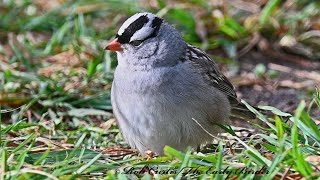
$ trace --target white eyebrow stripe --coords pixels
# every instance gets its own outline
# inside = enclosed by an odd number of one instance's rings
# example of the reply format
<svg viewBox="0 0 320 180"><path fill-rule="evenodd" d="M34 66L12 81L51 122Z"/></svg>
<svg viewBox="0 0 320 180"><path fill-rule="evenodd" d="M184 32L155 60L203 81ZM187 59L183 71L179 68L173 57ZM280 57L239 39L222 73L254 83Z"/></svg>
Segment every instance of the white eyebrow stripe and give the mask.
<svg viewBox="0 0 320 180"><path fill-rule="evenodd" d="M138 13L134 15L130 17L130 18L125 21L118 31L118 35L121 36L127 27L135 21L140 17L144 15L148 15L147 16L149 19L150 17L148 13Z"/></svg>
<svg viewBox="0 0 320 180"><path fill-rule="evenodd" d="M134 33L130 39L130 42L136 40L143 40L149 36L154 30L154 28L150 27L144 27Z"/></svg>
<svg viewBox="0 0 320 180"><path fill-rule="evenodd" d="M130 39L130 42L136 40L142 40L148 37L154 30L154 28L152 26L153 21L155 18L155 16L151 14L147 14L148 19L149 19L148 23L147 23L139 30L134 33Z"/></svg>

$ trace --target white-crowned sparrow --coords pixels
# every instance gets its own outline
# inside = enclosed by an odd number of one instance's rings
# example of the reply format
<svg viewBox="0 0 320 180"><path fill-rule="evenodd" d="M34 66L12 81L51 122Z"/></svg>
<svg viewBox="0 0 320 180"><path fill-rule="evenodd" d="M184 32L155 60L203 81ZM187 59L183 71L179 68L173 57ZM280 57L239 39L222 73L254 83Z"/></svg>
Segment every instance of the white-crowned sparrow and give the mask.
<svg viewBox="0 0 320 180"><path fill-rule="evenodd" d="M185 150L188 146L195 147L213 139L208 133L217 134L221 129L215 124L227 124L230 115L239 115L243 117L253 118L254 114L247 110L245 106L238 101L233 86L219 70L216 65L205 52L185 42L178 31L162 19L151 13L137 13L125 21L118 31L115 39L104 49L117 52L118 65L114 74L111 99L114 113L124 137L132 148L136 148L143 154L147 149L162 155L164 146L168 145L179 150Z"/></svg>

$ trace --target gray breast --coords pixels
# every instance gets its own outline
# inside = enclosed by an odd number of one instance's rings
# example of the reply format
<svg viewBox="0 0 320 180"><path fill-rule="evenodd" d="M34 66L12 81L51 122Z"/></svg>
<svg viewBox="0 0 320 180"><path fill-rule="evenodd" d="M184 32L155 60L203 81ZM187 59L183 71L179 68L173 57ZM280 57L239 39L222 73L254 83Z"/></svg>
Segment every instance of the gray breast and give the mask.
<svg viewBox="0 0 320 180"><path fill-rule="evenodd" d="M188 145L195 146L202 142L209 140L210 138L201 127L192 120L195 119L204 127L209 128L206 130L216 135L218 130L214 123L222 123L228 120L230 109L227 98L214 88L205 85L200 75L190 71L190 65L185 62L165 70L157 69L146 72L120 72L116 72L112 92L112 101L116 117L125 138L131 146L136 147L142 152L147 149L160 153L165 145L170 145L178 149L185 149Z"/></svg>

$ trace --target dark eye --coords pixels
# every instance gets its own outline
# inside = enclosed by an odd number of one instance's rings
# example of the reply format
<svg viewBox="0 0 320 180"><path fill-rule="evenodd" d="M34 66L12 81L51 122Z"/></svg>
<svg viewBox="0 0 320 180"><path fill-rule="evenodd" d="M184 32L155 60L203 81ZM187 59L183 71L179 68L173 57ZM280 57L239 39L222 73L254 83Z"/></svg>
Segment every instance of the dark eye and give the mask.
<svg viewBox="0 0 320 180"><path fill-rule="evenodd" d="M131 41L130 44L134 46L138 46L144 41L140 40L134 40L136 41Z"/></svg>

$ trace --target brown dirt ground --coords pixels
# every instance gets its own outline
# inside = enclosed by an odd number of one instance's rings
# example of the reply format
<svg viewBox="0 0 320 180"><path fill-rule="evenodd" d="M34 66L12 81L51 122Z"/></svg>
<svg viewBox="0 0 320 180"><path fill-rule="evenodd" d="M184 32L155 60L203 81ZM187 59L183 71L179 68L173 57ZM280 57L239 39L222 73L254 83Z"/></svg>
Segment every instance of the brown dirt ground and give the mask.
<svg viewBox="0 0 320 180"><path fill-rule="evenodd" d="M269 51L263 53L255 51L251 51L239 59L240 69L238 73L239 77L235 76L231 76L230 79L232 81L236 88L239 98L243 99L249 103L256 106L261 105L267 105L275 107L285 112L293 113L301 100L306 100L308 105L312 99L312 94L315 90L315 86L320 90L320 62L308 60L304 58L286 54ZM257 64L264 64L267 70L275 70L278 74L277 78L272 79L268 77L262 77L258 78L253 72L253 70ZM314 105L312 109L311 114L316 120L320 120L320 109Z"/></svg>

